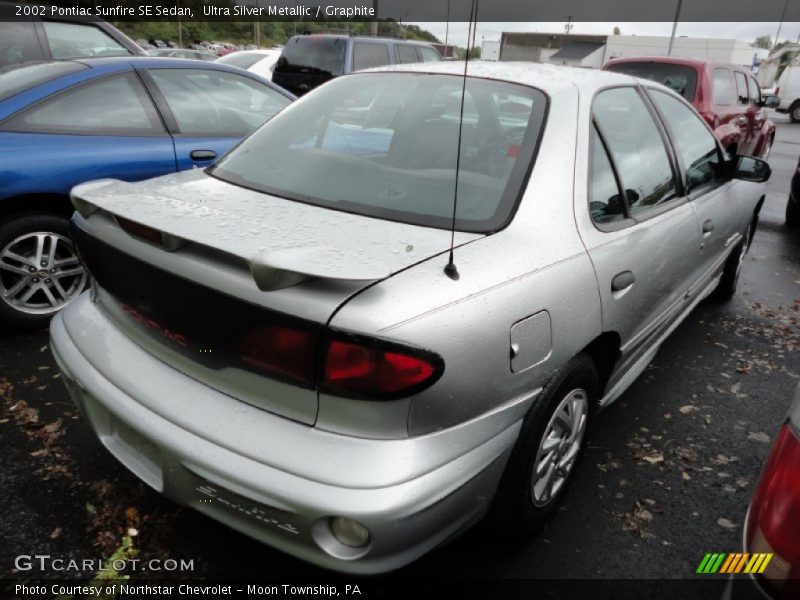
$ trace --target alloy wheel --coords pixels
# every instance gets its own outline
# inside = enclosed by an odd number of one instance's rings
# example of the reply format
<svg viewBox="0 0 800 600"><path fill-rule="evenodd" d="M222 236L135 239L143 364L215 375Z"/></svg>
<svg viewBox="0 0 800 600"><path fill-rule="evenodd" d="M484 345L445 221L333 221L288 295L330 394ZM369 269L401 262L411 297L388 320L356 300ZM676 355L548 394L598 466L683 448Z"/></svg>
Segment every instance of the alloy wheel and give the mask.
<svg viewBox="0 0 800 600"><path fill-rule="evenodd" d="M16 238L0 250L0 299L15 310L31 315L43 315L57 312L74 299L84 289L87 279L87 274L80 261L69 238L53 232L31 232Z"/></svg>
<svg viewBox="0 0 800 600"><path fill-rule="evenodd" d="M580 450L588 419L589 402L587 392L582 389L574 389L563 398L552 415L539 446L534 465L531 484L531 498L534 505L540 507L549 504L565 484L575 464Z"/></svg>

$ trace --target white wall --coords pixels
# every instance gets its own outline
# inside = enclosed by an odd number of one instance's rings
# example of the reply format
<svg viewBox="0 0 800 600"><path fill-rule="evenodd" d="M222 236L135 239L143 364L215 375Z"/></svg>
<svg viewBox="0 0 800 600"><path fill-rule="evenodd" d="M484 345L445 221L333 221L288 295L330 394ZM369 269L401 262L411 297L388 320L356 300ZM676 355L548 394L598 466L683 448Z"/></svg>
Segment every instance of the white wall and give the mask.
<svg viewBox="0 0 800 600"><path fill-rule="evenodd" d="M500 40L484 40L482 44L481 51L481 59L484 60L498 61L500 52Z"/></svg>

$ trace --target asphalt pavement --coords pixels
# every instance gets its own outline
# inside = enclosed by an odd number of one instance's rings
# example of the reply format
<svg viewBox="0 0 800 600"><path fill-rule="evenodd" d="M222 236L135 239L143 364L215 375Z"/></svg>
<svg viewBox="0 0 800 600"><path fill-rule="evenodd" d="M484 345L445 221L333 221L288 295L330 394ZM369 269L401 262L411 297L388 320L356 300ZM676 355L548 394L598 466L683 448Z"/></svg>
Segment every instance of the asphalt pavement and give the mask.
<svg viewBox="0 0 800 600"><path fill-rule="evenodd" d="M738 295L728 304L702 304L664 344L652 364L618 402L600 414L594 423L584 461L557 517L535 539L513 544L481 526L397 573L403 578L690 578L706 552L731 552L740 550L745 513L760 469L788 406L800 372L798 313L800 306L800 232L788 230L782 223L789 182L800 154L800 127L777 115L778 130L770 161L773 171L760 225L745 265ZM0 336L0 515L0 575L20 577L32 574L14 570L14 557L23 554L48 554L66 558L107 557L119 549L123 536L130 534L142 558L192 559L192 577L325 577L319 569L264 546L189 509L179 507L142 484L109 455L71 405L49 351L47 332ZM69 572L48 572L45 576L80 576Z"/></svg>

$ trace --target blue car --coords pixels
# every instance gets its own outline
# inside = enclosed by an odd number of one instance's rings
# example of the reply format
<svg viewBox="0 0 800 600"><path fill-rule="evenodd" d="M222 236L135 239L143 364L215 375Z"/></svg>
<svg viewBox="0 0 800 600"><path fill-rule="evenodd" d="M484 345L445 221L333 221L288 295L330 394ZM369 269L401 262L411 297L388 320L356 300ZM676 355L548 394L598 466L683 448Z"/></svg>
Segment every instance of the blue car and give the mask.
<svg viewBox="0 0 800 600"><path fill-rule="evenodd" d="M45 325L50 316L70 302L86 286L86 275L70 242L68 221L73 209L68 198L72 186L89 180L107 178L136 181L188 169L205 167L295 99L291 94L259 76L232 67L190 60L148 57L118 57L42 63L0 69L0 325L34 329Z"/></svg>

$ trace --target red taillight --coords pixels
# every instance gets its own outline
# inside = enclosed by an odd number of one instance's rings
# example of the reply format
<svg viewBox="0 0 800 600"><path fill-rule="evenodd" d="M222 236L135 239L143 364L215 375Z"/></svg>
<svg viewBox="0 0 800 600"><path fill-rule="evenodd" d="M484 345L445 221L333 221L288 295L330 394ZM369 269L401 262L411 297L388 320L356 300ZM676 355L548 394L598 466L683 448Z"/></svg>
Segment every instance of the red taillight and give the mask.
<svg viewBox="0 0 800 600"><path fill-rule="evenodd" d="M116 219L120 227L130 235L144 239L155 244L162 245L163 243L161 232L155 229L127 219L117 216Z"/></svg>
<svg viewBox="0 0 800 600"><path fill-rule="evenodd" d="M751 504L746 535L749 553L773 553L774 555L761 577L780 598L800 598L800 439L791 424L786 424L777 437Z"/></svg>
<svg viewBox="0 0 800 600"><path fill-rule="evenodd" d="M255 328L242 337L238 346L239 355L244 362L269 375L307 385L313 385L313 374L315 343L314 337L310 331L275 325L267 325Z"/></svg>
<svg viewBox="0 0 800 600"><path fill-rule="evenodd" d="M329 393L380 399L395 397L417 392L432 384L441 374L443 367L440 358L428 352L387 346L379 340L371 340L367 342L334 339L328 344L320 388Z"/></svg>

